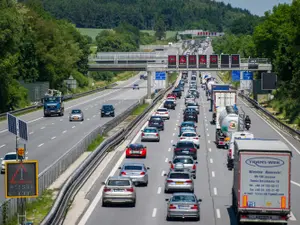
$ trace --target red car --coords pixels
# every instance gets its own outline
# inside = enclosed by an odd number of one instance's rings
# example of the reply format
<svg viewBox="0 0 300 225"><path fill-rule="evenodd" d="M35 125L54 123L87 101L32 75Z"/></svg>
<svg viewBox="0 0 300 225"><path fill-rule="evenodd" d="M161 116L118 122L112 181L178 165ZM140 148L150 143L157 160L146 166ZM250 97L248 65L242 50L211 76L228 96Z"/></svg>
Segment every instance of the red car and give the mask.
<svg viewBox="0 0 300 225"><path fill-rule="evenodd" d="M169 94L168 93L167 98L170 97L174 97L176 101L177 97L177 96L173 94Z"/></svg>
<svg viewBox="0 0 300 225"><path fill-rule="evenodd" d="M126 151L126 158L135 157L142 158L146 158L147 152L147 147L142 145L143 144L129 144L131 145L127 146Z"/></svg>

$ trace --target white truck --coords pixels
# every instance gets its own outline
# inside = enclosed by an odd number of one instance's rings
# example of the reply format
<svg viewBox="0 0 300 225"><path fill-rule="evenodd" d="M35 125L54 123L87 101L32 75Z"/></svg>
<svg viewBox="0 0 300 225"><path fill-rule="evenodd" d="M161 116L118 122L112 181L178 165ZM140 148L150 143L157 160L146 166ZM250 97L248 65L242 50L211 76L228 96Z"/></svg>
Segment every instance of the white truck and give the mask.
<svg viewBox="0 0 300 225"><path fill-rule="evenodd" d="M291 161L292 153L286 144L279 140L255 139L245 139L235 140L234 175L232 193L232 206L236 215L237 220L237 224L253 223L270 224L287 224L291 210Z"/></svg>
<svg viewBox="0 0 300 225"><path fill-rule="evenodd" d="M245 139L245 138L249 139L250 138L254 138L254 134L250 132L244 131L237 131L239 132L234 132L230 133L229 147L227 155L227 167L230 171L231 170L234 168L234 163L233 165L234 160L234 156L235 150L234 144L235 140L241 139Z"/></svg>
<svg viewBox="0 0 300 225"><path fill-rule="evenodd" d="M229 143L230 134L231 132L235 132L240 130L240 118L236 110L233 106L227 106L225 107L219 107L217 108L216 119L216 129L215 142L218 148L223 147L227 148Z"/></svg>
<svg viewBox="0 0 300 225"><path fill-rule="evenodd" d="M237 101L237 95L236 91L231 91L215 90L213 91L212 102L213 106L212 107L212 123L215 124L216 122L216 118L217 108L222 107L231 106L236 105Z"/></svg>

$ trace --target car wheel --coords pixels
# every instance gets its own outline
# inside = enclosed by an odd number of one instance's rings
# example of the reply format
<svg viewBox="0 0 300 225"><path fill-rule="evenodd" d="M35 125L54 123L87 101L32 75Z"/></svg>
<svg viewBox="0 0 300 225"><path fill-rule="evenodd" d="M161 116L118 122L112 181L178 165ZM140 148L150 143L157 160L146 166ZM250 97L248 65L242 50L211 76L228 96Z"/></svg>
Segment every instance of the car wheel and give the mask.
<svg viewBox="0 0 300 225"><path fill-rule="evenodd" d="M148 181L143 185L146 187L148 186Z"/></svg>
<svg viewBox="0 0 300 225"><path fill-rule="evenodd" d="M197 218L196 216L195 221L200 221L200 216L198 217Z"/></svg>
<svg viewBox="0 0 300 225"><path fill-rule="evenodd" d="M164 193L168 194L169 192L169 191L165 189L164 192Z"/></svg>
<svg viewBox="0 0 300 225"><path fill-rule="evenodd" d="M135 207L136 203L136 202L135 200L132 204L131 202L131 207Z"/></svg>
<svg viewBox="0 0 300 225"><path fill-rule="evenodd" d="M102 207L107 207L107 202L106 204L103 200L102 202Z"/></svg>
<svg viewBox="0 0 300 225"><path fill-rule="evenodd" d="M160 142L160 139L158 139L157 142Z"/></svg>
<svg viewBox="0 0 300 225"><path fill-rule="evenodd" d="M171 217L167 216L166 219L167 221L171 221L173 219Z"/></svg>
<svg viewBox="0 0 300 225"><path fill-rule="evenodd" d="M194 189L193 189L189 192L194 193Z"/></svg>
<svg viewBox="0 0 300 225"><path fill-rule="evenodd" d="M112 114L112 117L115 117L115 114Z"/></svg>
<svg viewBox="0 0 300 225"><path fill-rule="evenodd" d="M142 158L146 158L148 156L146 155Z"/></svg>

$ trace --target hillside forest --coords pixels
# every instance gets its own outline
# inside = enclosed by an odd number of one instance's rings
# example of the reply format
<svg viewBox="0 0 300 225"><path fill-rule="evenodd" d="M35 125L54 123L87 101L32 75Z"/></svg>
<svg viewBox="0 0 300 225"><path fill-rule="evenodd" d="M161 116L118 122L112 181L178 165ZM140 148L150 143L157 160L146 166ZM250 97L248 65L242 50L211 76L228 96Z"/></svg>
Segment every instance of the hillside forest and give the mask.
<svg viewBox="0 0 300 225"><path fill-rule="evenodd" d="M270 108L271 107L279 113L281 117L287 119L287 122L300 126L300 95L299 95L300 79L300 0L294 0L291 5L283 4L274 7L271 13L267 12L265 15L264 21L257 25L254 29L253 35L238 35L228 34L221 38L218 38L213 41L214 51L219 54L223 52L230 54L239 53L243 57L250 57L269 58L272 60L273 70L277 73L279 87L274 93L274 99L268 103Z"/></svg>

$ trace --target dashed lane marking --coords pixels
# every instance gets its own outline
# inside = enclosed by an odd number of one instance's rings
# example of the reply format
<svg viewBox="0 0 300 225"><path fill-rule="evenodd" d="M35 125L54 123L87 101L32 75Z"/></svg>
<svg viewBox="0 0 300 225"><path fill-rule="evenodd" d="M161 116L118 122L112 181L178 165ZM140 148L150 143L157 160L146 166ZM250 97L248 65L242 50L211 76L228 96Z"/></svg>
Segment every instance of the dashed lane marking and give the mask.
<svg viewBox="0 0 300 225"><path fill-rule="evenodd" d="M31 132L29 133L30 135L34 133L35 132Z"/></svg>
<svg viewBox="0 0 300 225"><path fill-rule="evenodd" d="M215 177L215 173L216 172L212 171L212 177Z"/></svg>
<svg viewBox="0 0 300 225"><path fill-rule="evenodd" d="M168 158L167 159L166 157L165 162L168 162Z"/></svg>
<svg viewBox="0 0 300 225"><path fill-rule="evenodd" d="M72 126L72 130L73 129L77 126Z"/></svg>
<svg viewBox="0 0 300 225"><path fill-rule="evenodd" d="M162 171L161 176L164 176L165 172L166 171Z"/></svg>
<svg viewBox="0 0 300 225"><path fill-rule="evenodd" d="M2 148L6 146L6 144L4 144L0 146L0 148Z"/></svg>
<svg viewBox="0 0 300 225"><path fill-rule="evenodd" d="M208 140L208 144L209 143L212 141Z"/></svg>
<svg viewBox="0 0 300 225"><path fill-rule="evenodd" d="M41 143L41 144L37 146L40 147L44 145L44 143Z"/></svg>
<svg viewBox="0 0 300 225"><path fill-rule="evenodd" d="M55 136L50 139L52 140L56 138L56 137Z"/></svg>
<svg viewBox="0 0 300 225"><path fill-rule="evenodd" d="M154 208L152 213L152 217L156 217L157 209L158 208Z"/></svg>
<svg viewBox="0 0 300 225"><path fill-rule="evenodd" d="M216 209L217 218L221 218L220 209Z"/></svg>
<svg viewBox="0 0 300 225"><path fill-rule="evenodd" d="M157 194L160 194L161 192L161 187L158 187Z"/></svg>
<svg viewBox="0 0 300 225"><path fill-rule="evenodd" d="M41 129L45 129L44 125L43 127L39 128Z"/></svg>
<svg viewBox="0 0 300 225"><path fill-rule="evenodd" d="M214 191L214 195L217 195L217 188L215 186L213 190Z"/></svg>
<svg viewBox="0 0 300 225"><path fill-rule="evenodd" d="M213 163L213 159L211 157L210 159L210 163L212 164Z"/></svg>
<svg viewBox="0 0 300 225"><path fill-rule="evenodd" d="M62 132L63 134L67 132L67 130L66 130Z"/></svg>
<svg viewBox="0 0 300 225"><path fill-rule="evenodd" d="M171 150L171 148L169 148L168 151L169 153Z"/></svg>

